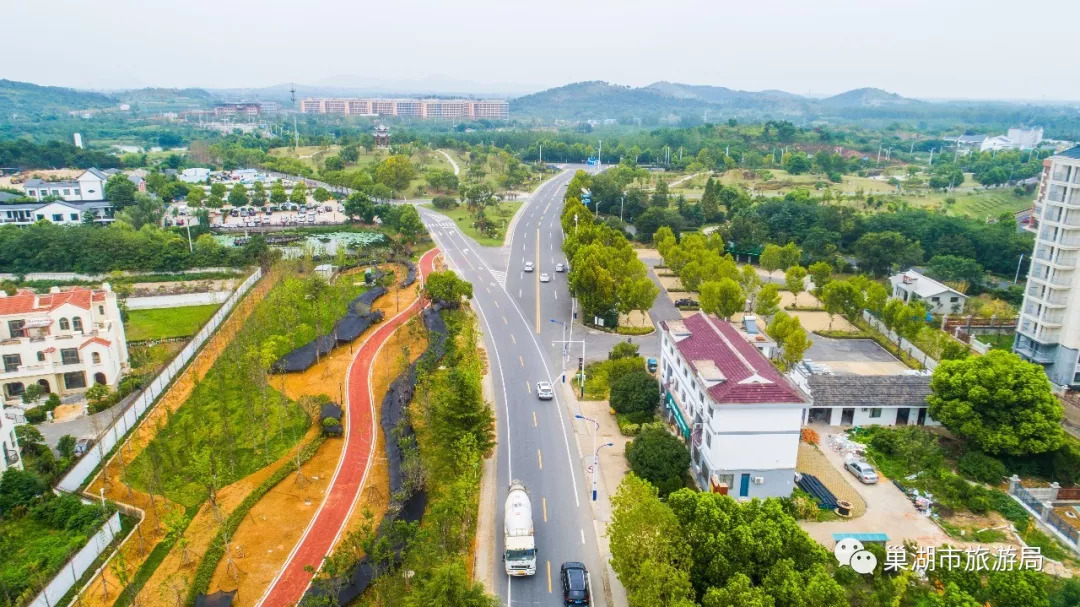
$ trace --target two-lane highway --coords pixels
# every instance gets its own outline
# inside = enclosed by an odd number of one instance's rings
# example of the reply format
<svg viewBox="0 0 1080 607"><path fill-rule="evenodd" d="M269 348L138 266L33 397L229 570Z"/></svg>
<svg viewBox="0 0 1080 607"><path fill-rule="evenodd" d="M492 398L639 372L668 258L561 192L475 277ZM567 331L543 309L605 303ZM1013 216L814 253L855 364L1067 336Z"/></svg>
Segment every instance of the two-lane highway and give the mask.
<svg viewBox="0 0 1080 607"><path fill-rule="evenodd" d="M521 480L529 490L533 502L537 552L537 575L525 578L509 578L503 571L501 559L494 561L497 592L507 605L561 605L559 566L566 561L584 561L592 574L594 605L606 606L603 578L606 566L597 549L586 471L572 430L575 403L564 402L558 389L554 400L541 402L536 395L536 381L557 380L561 367L561 346L550 342L561 337L564 327L550 322L551 318L569 322L571 301L565 284L566 274L554 272L554 264L562 261L559 216L563 189L573 172L565 172L543 185L519 212L509 249L481 249L459 231L452 220L422 208L420 214L451 268L475 285L473 303L488 346L498 419L496 544L495 553L502 554L503 496L511 480ZM532 273L522 271L526 259L537 265ZM551 283L539 283L540 273L550 274Z"/></svg>

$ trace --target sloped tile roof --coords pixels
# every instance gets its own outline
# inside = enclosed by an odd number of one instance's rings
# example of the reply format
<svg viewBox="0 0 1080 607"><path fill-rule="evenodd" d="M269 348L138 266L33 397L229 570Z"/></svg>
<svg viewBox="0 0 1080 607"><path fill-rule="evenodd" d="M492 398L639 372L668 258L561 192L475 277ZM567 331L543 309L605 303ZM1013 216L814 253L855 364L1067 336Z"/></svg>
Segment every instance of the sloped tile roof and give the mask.
<svg viewBox="0 0 1080 607"><path fill-rule="evenodd" d="M929 375L811 375L807 379L814 407L926 407L926 399L931 392Z"/></svg>
<svg viewBox="0 0 1080 607"><path fill-rule="evenodd" d="M708 393L717 404L772 404L779 403L806 404L807 398L778 371L774 365L740 335L737 330L728 323L699 312L680 321L690 334L674 343L686 361L711 361L722 374L725 380L708 387ZM667 330L667 322L662 325Z"/></svg>
<svg viewBox="0 0 1080 607"><path fill-rule="evenodd" d="M89 339L80 345L79 350L91 344L98 344L107 347L111 345L110 341L100 337L95 336Z"/></svg>
<svg viewBox="0 0 1080 607"><path fill-rule="evenodd" d="M39 295L29 290L22 290L11 296L0 297L0 316L38 312L48 312L68 303L84 309L89 310L92 301L105 301L105 292L76 287L66 291Z"/></svg>

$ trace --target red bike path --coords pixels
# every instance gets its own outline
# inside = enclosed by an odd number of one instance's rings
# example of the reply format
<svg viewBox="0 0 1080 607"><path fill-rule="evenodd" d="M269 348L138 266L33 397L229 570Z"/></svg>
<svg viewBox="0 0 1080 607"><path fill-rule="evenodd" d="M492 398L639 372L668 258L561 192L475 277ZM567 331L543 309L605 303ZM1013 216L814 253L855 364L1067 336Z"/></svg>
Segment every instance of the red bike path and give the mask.
<svg viewBox="0 0 1080 607"><path fill-rule="evenodd" d="M259 604L268 607L284 607L298 604L311 582L313 575L304 569L309 566L318 571L325 556L329 554L347 520L366 478L372 459L376 427L374 420L374 404L369 385L370 369L378 351L395 330L420 311L423 302L418 298L410 306L388 321L384 322L362 344L350 366L346 392L348 404L345 443L334 477L322 504L281 571L271 584ZM425 277L431 272L438 249L431 249L422 256L418 265L420 276Z"/></svg>

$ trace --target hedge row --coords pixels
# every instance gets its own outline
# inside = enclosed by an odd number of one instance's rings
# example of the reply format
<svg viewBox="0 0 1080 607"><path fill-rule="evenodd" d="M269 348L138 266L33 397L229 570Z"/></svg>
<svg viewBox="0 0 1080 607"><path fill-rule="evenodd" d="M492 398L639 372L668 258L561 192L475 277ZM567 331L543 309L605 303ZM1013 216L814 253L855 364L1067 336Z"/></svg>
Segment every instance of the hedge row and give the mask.
<svg viewBox="0 0 1080 607"><path fill-rule="evenodd" d="M233 535L249 512L266 494L280 482L296 471L298 464L301 465L311 459L326 438L320 434L300 449L299 463L294 458L280 468L249 494L244 499L228 516L204 554L196 570L186 601L187 606L194 605L196 596L207 593L215 571L221 559L225 554L225 537Z"/></svg>

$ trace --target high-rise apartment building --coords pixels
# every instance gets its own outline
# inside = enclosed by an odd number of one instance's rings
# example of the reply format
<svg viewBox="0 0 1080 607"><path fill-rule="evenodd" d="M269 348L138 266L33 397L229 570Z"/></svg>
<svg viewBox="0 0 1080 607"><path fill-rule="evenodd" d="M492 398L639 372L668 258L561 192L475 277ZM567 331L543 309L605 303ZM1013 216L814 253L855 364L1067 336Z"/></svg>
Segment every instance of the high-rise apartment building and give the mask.
<svg viewBox="0 0 1080 607"><path fill-rule="evenodd" d="M1059 386L1080 387L1080 271L1076 270L1080 253L1080 146L1048 158L1034 207L1034 218L1037 223L1036 239L1014 347L1015 352L1026 359L1043 365L1051 382Z"/></svg>
<svg viewBox="0 0 1080 607"><path fill-rule="evenodd" d="M352 98L308 98L300 101L300 113L313 114L366 115L395 116L422 118L507 120L509 116L509 102L504 100L434 99L394 99L374 98L370 99Z"/></svg>

